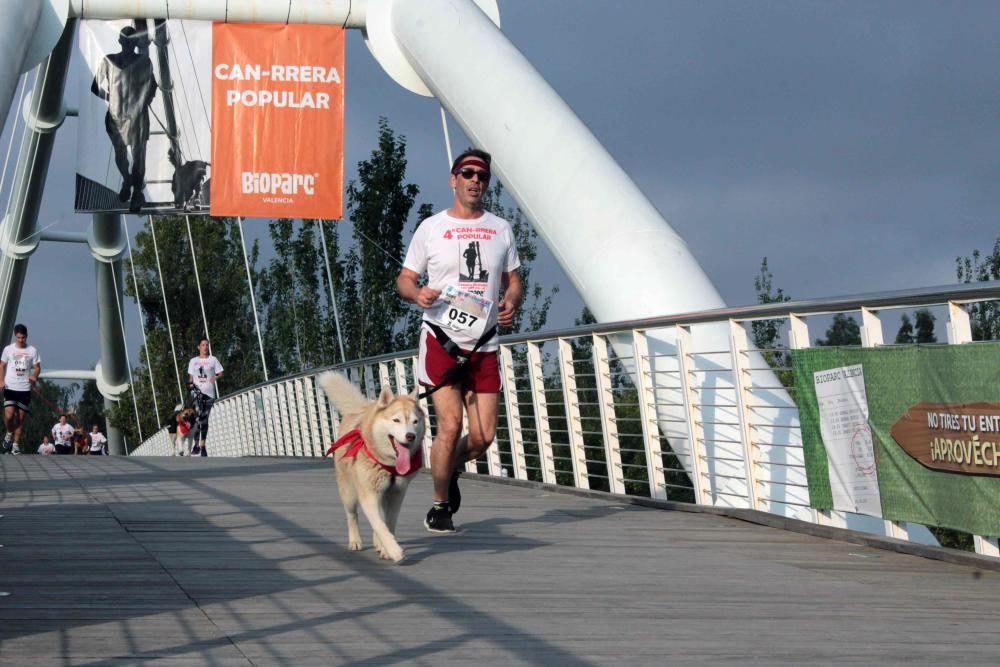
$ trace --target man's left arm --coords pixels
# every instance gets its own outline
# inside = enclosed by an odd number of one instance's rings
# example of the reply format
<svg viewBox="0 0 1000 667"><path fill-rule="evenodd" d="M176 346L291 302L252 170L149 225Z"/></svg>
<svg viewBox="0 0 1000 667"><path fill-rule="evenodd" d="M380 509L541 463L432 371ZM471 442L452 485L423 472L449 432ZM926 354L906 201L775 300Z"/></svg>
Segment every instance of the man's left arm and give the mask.
<svg viewBox="0 0 1000 667"><path fill-rule="evenodd" d="M501 278L504 291L503 297L498 304L498 324L505 327L513 326L515 313L522 303L523 297L523 285L519 273L516 269L514 271L504 272Z"/></svg>

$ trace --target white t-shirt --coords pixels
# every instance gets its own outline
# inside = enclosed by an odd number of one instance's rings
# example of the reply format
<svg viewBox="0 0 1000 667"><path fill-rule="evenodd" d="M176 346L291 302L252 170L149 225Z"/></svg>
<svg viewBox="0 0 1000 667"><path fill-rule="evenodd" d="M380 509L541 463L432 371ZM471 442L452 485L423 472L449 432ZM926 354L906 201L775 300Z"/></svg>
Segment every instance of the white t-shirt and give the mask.
<svg viewBox="0 0 1000 667"><path fill-rule="evenodd" d="M216 383L213 381L216 375L223 372L223 368L217 358L210 354L208 357L203 358L199 356L192 358L188 367L188 373L193 379L194 383L202 393L212 398L216 398Z"/></svg>
<svg viewBox="0 0 1000 667"><path fill-rule="evenodd" d="M6 370L4 381L6 388L15 391L30 391L31 384L28 378L33 372L34 364L40 364L40 357L35 347L30 345L20 348L12 343L5 347L0 358L6 365Z"/></svg>
<svg viewBox="0 0 1000 667"><path fill-rule="evenodd" d="M454 218L445 210L424 220L413 235L404 262L404 267L418 274L427 274L429 288L442 290L450 284L464 291L471 292L494 302L485 326L487 330L497 323L497 302L501 287L503 273L518 269L520 264L512 228L506 220L486 211L479 218L468 220ZM448 331L449 337L465 349L470 349L477 343L477 338L460 331ZM490 352L498 347L498 336L495 336L479 349Z"/></svg>
<svg viewBox="0 0 1000 667"><path fill-rule="evenodd" d="M50 429L54 440L54 444L68 444L74 432L74 428L69 423L63 424L57 423Z"/></svg>
<svg viewBox="0 0 1000 667"><path fill-rule="evenodd" d="M99 432L96 433L92 432L87 434L90 439L90 451L103 451L104 446L107 442L106 436Z"/></svg>

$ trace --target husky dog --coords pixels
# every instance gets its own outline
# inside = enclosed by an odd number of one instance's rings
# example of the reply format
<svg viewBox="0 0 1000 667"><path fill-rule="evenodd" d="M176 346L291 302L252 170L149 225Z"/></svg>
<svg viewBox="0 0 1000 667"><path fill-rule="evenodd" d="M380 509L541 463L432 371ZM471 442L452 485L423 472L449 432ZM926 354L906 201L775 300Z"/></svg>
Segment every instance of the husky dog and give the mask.
<svg viewBox="0 0 1000 667"><path fill-rule="evenodd" d="M192 428L196 420L196 412L191 408L186 408L177 416L177 422L178 426L175 441L175 449L174 454L177 456L186 456L190 455L193 436Z"/></svg>
<svg viewBox="0 0 1000 667"><path fill-rule="evenodd" d="M381 559L401 562L405 555L393 534L404 496L412 476L422 465L422 444L425 427L425 416L417 401L417 392L407 396L395 396L388 386L383 386L378 399L373 402L364 397L345 375L327 371L319 377L319 382L332 403L343 416L341 428L345 434L327 451L334 454L339 492L346 512L350 550L360 550L362 546L357 517L357 504L361 507L373 530L373 543Z"/></svg>
<svg viewBox="0 0 1000 667"><path fill-rule="evenodd" d="M175 208L190 212L197 205L201 203L200 196L210 163L202 160L194 160L183 162L181 157L171 147L168 151L168 159L175 169L171 183L171 189L174 196Z"/></svg>

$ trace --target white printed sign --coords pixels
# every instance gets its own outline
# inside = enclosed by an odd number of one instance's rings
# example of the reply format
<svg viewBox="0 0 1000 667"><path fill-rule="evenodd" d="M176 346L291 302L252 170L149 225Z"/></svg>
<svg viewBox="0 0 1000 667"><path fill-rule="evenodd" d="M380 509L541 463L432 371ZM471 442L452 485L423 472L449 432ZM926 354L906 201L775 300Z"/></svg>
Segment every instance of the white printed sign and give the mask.
<svg viewBox="0 0 1000 667"><path fill-rule="evenodd" d="M821 434L827 455L829 477L834 509L882 517L881 504L872 436L868 422L869 412L862 364L814 372L814 381L819 410Z"/></svg>

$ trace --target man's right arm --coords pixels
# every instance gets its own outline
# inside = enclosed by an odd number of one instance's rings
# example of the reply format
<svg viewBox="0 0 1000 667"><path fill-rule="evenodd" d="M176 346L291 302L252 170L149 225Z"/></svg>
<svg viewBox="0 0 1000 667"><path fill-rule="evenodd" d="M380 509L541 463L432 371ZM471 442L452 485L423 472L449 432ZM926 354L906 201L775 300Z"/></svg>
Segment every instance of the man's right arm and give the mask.
<svg viewBox="0 0 1000 667"><path fill-rule="evenodd" d="M428 287L419 285L419 274L410 269L403 268L397 278L397 290L400 296L405 300L415 304L421 308L426 309L431 307L440 294L440 290L436 290Z"/></svg>
<svg viewBox="0 0 1000 667"><path fill-rule="evenodd" d="M7 361L0 361L0 390L3 390L5 387L5 382L7 366Z"/></svg>

